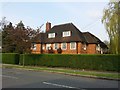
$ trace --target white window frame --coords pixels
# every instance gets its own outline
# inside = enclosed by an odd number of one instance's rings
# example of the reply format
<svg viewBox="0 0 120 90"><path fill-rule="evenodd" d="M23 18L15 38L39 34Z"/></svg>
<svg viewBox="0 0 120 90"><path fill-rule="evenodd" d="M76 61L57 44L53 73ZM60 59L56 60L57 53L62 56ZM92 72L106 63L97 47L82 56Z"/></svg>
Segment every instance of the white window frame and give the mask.
<svg viewBox="0 0 120 90"><path fill-rule="evenodd" d="M67 43L61 43L61 48L62 50L66 50L67 48ZM63 44L66 44L66 48L63 48Z"/></svg>
<svg viewBox="0 0 120 90"><path fill-rule="evenodd" d="M55 33L48 33L48 38L55 38Z"/></svg>
<svg viewBox="0 0 120 90"><path fill-rule="evenodd" d="M100 44L97 44L96 46L96 50L98 51L102 51L101 50Z"/></svg>
<svg viewBox="0 0 120 90"><path fill-rule="evenodd" d="M46 50L49 50L51 46L51 44L46 44Z"/></svg>
<svg viewBox="0 0 120 90"><path fill-rule="evenodd" d="M42 50L45 50L45 46L43 44L42 46Z"/></svg>
<svg viewBox="0 0 120 90"><path fill-rule="evenodd" d="M70 50L76 50L76 42L70 42ZM72 43L73 44L75 45L73 49L72 47Z"/></svg>
<svg viewBox="0 0 120 90"><path fill-rule="evenodd" d="M85 44L84 43L83 50L87 50L87 45Z"/></svg>
<svg viewBox="0 0 120 90"><path fill-rule="evenodd" d="M53 45L54 50L57 50L59 47L59 43L55 43ZM56 46L55 45L57 44L57 48L55 48Z"/></svg>
<svg viewBox="0 0 120 90"><path fill-rule="evenodd" d="M71 31L64 31L62 34L63 37L66 37L71 36Z"/></svg>
<svg viewBox="0 0 120 90"><path fill-rule="evenodd" d="M35 43L33 43L32 49L35 50L37 49L37 44Z"/></svg>

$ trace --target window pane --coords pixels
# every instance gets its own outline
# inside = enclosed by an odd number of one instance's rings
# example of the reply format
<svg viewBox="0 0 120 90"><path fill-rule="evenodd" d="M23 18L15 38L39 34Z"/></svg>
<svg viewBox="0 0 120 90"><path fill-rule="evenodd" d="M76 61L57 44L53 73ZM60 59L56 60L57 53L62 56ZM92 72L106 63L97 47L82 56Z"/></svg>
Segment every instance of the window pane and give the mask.
<svg viewBox="0 0 120 90"><path fill-rule="evenodd" d="M46 50L50 49L51 45L52 44L46 44Z"/></svg>
<svg viewBox="0 0 120 90"><path fill-rule="evenodd" d="M70 49L76 49L76 42L71 42L70 45Z"/></svg>
<svg viewBox="0 0 120 90"><path fill-rule="evenodd" d="M62 43L62 49L66 49L67 47L67 43Z"/></svg>
<svg viewBox="0 0 120 90"><path fill-rule="evenodd" d="M35 49L36 51L36 43L33 43L32 47L34 51Z"/></svg>
<svg viewBox="0 0 120 90"><path fill-rule="evenodd" d="M54 45L54 49L58 49L58 43L55 43Z"/></svg>
<svg viewBox="0 0 120 90"><path fill-rule="evenodd" d="M67 31L63 32L63 37L71 36L71 32L70 31Z"/></svg>
<svg viewBox="0 0 120 90"><path fill-rule="evenodd" d="M54 38L55 37L55 33L49 33L48 36L48 38Z"/></svg>

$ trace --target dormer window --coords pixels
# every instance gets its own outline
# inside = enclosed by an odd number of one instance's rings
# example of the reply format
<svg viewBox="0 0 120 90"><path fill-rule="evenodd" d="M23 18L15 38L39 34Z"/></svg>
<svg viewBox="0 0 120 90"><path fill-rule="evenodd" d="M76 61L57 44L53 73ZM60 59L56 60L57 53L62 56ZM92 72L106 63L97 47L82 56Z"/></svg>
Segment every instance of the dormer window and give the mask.
<svg viewBox="0 0 120 90"><path fill-rule="evenodd" d="M70 31L66 31L64 32L63 33L63 37L66 37L71 36L71 32Z"/></svg>
<svg viewBox="0 0 120 90"><path fill-rule="evenodd" d="M49 33L48 36L48 38L55 38L55 33Z"/></svg>

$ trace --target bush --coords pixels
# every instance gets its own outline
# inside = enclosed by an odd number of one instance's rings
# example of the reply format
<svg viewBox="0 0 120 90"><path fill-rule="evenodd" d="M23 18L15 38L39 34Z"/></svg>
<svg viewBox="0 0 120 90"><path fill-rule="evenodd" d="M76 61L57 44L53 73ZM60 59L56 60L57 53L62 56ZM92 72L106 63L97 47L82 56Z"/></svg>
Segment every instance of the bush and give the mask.
<svg viewBox="0 0 120 90"><path fill-rule="evenodd" d="M15 53L2 53L2 63L9 64L19 64L19 54Z"/></svg>
<svg viewBox="0 0 120 90"><path fill-rule="evenodd" d="M118 65L120 62L120 60L117 59L120 58L120 55L75 55L65 54L67 55L59 54L24 54L26 55L21 55L20 58L20 64L23 65L23 59L24 61L24 65L40 66L56 67L65 67L69 68L84 69L94 70L107 71L120 71L119 65Z"/></svg>

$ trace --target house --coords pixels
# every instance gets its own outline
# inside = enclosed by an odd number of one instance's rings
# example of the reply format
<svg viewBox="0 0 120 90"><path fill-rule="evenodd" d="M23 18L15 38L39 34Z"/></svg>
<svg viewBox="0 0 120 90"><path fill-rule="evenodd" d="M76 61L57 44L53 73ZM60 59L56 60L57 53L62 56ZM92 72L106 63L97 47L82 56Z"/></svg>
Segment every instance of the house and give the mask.
<svg viewBox="0 0 120 90"><path fill-rule="evenodd" d="M46 31L45 33L41 33L34 38L32 45L32 53L40 54L49 53L53 53L58 54L56 53L69 54L102 54L106 52L107 48L107 46L98 38L94 35L89 32L81 32L74 24L70 23L63 24L59 25L56 25L51 28L51 23L47 22L46 25Z"/></svg>

